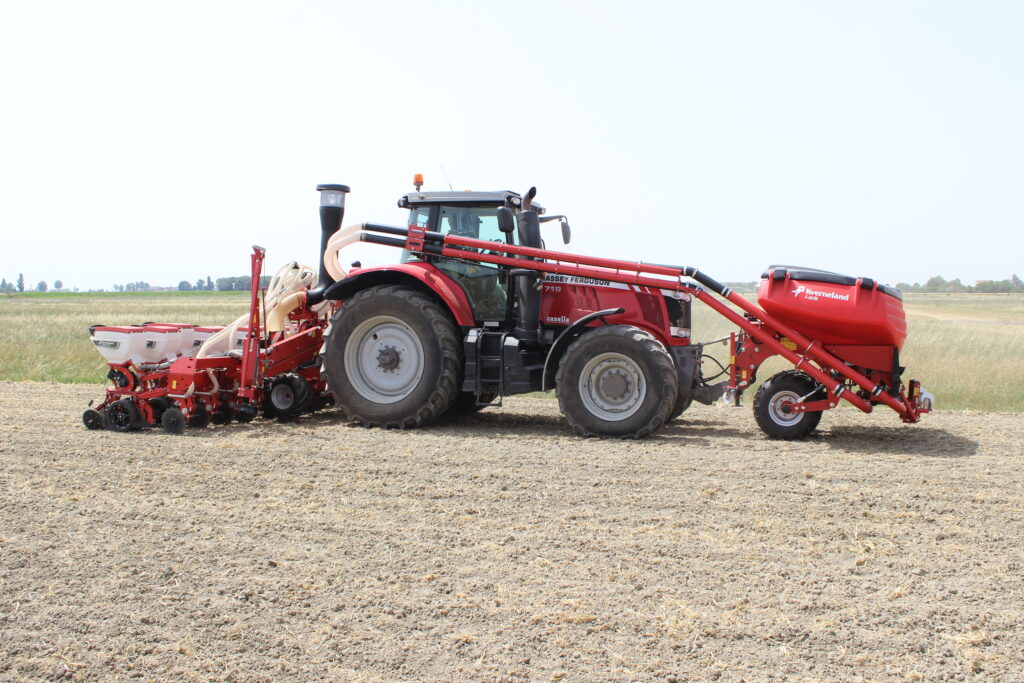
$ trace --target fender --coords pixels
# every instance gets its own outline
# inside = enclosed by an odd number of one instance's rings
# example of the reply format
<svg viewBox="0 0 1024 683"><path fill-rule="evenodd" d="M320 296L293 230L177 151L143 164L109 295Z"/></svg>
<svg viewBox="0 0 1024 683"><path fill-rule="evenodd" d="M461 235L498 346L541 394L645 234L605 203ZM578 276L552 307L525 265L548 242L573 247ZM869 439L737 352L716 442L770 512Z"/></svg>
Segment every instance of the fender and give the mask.
<svg viewBox="0 0 1024 683"><path fill-rule="evenodd" d="M542 392L554 387L554 381L557 369L557 365L566 348L579 336L590 322L600 318L604 324L610 324L603 319L607 316L623 314L626 310L622 308L611 308L591 313L576 320L561 333L550 349L545 360L542 378Z"/></svg>
<svg viewBox="0 0 1024 683"><path fill-rule="evenodd" d="M384 266L361 269L330 286L325 293L325 300L342 300L348 298L357 292L370 287L387 284L402 284L435 295L451 312L457 324L461 327L472 327L476 325L468 298L462 288L447 277L431 264L420 262L412 262L404 264Z"/></svg>

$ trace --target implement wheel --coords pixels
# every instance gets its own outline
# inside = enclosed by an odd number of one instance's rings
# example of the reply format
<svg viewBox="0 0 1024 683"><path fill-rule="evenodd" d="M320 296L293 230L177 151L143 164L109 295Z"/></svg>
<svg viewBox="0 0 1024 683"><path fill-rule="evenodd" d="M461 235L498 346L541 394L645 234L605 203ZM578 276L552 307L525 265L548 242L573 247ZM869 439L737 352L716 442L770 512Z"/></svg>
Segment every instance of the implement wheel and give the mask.
<svg viewBox="0 0 1024 683"><path fill-rule="evenodd" d="M163 412L161 419L162 426L165 431L172 434L183 434L186 426L186 421L184 416L180 409L176 406L172 406Z"/></svg>
<svg viewBox="0 0 1024 683"><path fill-rule="evenodd" d="M106 424L108 428L115 431L124 432L130 431L138 428L142 421L140 412L134 401L127 399L120 399L109 406L106 410Z"/></svg>
<svg viewBox="0 0 1024 683"><path fill-rule="evenodd" d="M312 403L313 395L311 387L305 379L298 375L289 373L274 377L264 399L264 415L268 416L274 416L283 421L292 419L307 411Z"/></svg>
<svg viewBox="0 0 1024 683"><path fill-rule="evenodd" d="M662 344L645 331L635 327L618 325L598 328L586 332L571 344L560 361L556 381L559 405L573 431L582 436L610 436L624 438L641 438L653 433L667 421L677 401L678 381L674 363Z"/></svg>
<svg viewBox="0 0 1024 683"><path fill-rule="evenodd" d="M337 405L351 420L365 425L389 428L413 428L431 423L452 405L462 384L462 358L457 328L444 309L432 299L413 289L395 285L383 285L364 290L347 299L332 318L331 331L326 341L325 369L330 389Z"/></svg>
<svg viewBox="0 0 1024 683"><path fill-rule="evenodd" d="M773 376L760 387L755 396L753 403L753 411L757 424L769 438L787 440L802 439L817 427L822 415L820 411L810 412L797 412L789 410L789 406L796 403L820 386L810 377L798 371L786 371Z"/></svg>
<svg viewBox="0 0 1024 683"><path fill-rule="evenodd" d="M90 408L85 411L84 412L82 417L84 425L91 430L95 430L102 429L106 426L104 413L94 409Z"/></svg>

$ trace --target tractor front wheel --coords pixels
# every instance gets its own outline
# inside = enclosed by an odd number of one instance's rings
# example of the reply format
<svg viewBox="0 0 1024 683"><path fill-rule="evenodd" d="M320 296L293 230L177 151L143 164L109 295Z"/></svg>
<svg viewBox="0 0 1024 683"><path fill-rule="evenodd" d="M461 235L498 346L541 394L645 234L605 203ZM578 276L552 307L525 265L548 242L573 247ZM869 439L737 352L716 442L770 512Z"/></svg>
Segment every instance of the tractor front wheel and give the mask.
<svg viewBox="0 0 1024 683"><path fill-rule="evenodd" d="M676 403L678 391L678 380L673 361L663 345L647 332L632 326L606 326L586 332L571 344L560 361L556 381L559 405L573 431L582 436L608 436L624 438L642 438L659 429L668 419Z"/></svg>
<svg viewBox="0 0 1024 683"><path fill-rule="evenodd" d="M331 331L327 337L325 367L329 385L336 404L351 420L365 425L389 428L413 428L431 423L452 405L460 389L462 380L462 358L457 328L445 310L433 300L417 290L395 285L381 285L364 290L347 299L332 319Z"/></svg>
<svg viewBox="0 0 1024 683"><path fill-rule="evenodd" d="M773 439L791 440L803 438L816 428L821 418L821 411L801 412L790 410L792 405L800 402L802 398L813 392L818 385L812 378L801 372L795 371L786 371L773 376L760 387L755 396L753 403L753 412L758 425L766 435Z"/></svg>

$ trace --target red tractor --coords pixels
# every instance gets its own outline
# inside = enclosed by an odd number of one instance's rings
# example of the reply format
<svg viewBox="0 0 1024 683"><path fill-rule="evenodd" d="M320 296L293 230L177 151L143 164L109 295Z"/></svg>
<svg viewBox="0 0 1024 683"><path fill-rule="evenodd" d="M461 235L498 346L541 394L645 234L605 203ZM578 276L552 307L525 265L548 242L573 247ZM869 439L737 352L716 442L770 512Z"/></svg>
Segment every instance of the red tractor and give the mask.
<svg viewBox="0 0 1024 683"><path fill-rule="evenodd" d="M780 354L797 367L764 383L753 402L758 423L770 437L799 439L815 427L822 413L844 399L866 412L884 402L912 423L931 408L931 399L916 382L902 385L898 354L906 330L899 294L867 278L850 278L820 271L774 267L767 272L759 307L692 267L646 264L547 251L541 236L541 224L559 220L564 243L570 240L565 216L548 216L534 200L535 192L425 192L418 189L399 198L399 206L410 210L406 227L365 223L340 230L347 186L321 185L322 256L319 285L307 293L306 306L330 299L342 302L332 317L322 362L329 389L348 418L372 427L405 428L424 426L446 413L467 413L498 402L502 396L554 389L570 427L578 434L635 438L647 436L697 402L709 404L724 394L736 404L765 358ZM732 338L732 356L726 380L711 385L702 374L702 345L691 340L691 303L696 297L741 328ZM355 240L403 249L398 264L363 269L357 262L348 274L338 264L338 251ZM742 316L715 297L713 293L742 308Z"/></svg>

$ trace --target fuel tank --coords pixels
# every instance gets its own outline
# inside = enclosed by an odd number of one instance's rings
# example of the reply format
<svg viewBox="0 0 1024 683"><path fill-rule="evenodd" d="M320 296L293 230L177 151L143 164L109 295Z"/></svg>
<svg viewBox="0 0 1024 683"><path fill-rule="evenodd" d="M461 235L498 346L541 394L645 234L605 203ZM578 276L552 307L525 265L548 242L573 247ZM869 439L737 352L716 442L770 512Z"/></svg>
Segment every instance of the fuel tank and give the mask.
<svg viewBox="0 0 1024 683"><path fill-rule="evenodd" d="M868 278L858 278L810 268L774 265L769 267L762 277L758 293L758 303L764 310L809 338L827 344L889 345L901 348L906 337L907 328L901 295L899 291Z"/></svg>

